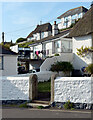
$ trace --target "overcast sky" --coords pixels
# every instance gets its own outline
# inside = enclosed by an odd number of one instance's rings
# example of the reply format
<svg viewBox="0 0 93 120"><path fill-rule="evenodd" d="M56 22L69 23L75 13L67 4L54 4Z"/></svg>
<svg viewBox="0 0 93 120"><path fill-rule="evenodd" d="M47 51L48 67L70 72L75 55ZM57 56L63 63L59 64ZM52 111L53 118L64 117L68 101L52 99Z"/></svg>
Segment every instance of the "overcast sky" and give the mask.
<svg viewBox="0 0 93 120"><path fill-rule="evenodd" d="M6 2L2 3L2 31L5 32L5 39L8 43L12 39L14 43L19 37L27 37L28 34L33 30L34 30L37 24L40 24L40 21L42 21L42 23L51 22L52 24L54 20L58 20L56 18L68 10L76 7L83 6L89 9L90 7L91 2L59 2Z"/></svg>

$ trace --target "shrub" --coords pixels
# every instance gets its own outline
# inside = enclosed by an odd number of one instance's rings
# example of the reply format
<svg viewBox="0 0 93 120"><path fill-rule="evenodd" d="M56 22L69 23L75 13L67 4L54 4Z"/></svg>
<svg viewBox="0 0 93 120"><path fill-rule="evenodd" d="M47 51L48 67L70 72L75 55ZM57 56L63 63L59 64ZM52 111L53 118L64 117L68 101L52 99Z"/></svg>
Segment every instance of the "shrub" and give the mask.
<svg viewBox="0 0 93 120"><path fill-rule="evenodd" d="M59 56L59 54L57 53L53 56Z"/></svg>
<svg viewBox="0 0 93 120"><path fill-rule="evenodd" d="M27 107L27 102L23 104L20 104L19 107L21 108L27 108L28 106Z"/></svg>
<svg viewBox="0 0 93 120"><path fill-rule="evenodd" d="M86 71L90 73L91 74L93 74L93 63L91 64L89 64L87 68L86 66Z"/></svg>
<svg viewBox="0 0 93 120"><path fill-rule="evenodd" d="M54 72L54 71L59 72L59 71L63 71L64 73L69 72L73 70L73 67L71 63L69 62L56 62L55 64L51 65L51 66L50 70Z"/></svg>
<svg viewBox="0 0 93 120"><path fill-rule="evenodd" d="M73 109L73 103L69 102L71 101L69 100L64 104L64 108L67 109Z"/></svg>
<svg viewBox="0 0 93 120"><path fill-rule="evenodd" d="M27 41L27 39L25 38L18 38L16 41L16 43L21 43L19 42Z"/></svg>
<svg viewBox="0 0 93 120"><path fill-rule="evenodd" d="M43 109L45 107L41 106L36 107L39 109Z"/></svg>

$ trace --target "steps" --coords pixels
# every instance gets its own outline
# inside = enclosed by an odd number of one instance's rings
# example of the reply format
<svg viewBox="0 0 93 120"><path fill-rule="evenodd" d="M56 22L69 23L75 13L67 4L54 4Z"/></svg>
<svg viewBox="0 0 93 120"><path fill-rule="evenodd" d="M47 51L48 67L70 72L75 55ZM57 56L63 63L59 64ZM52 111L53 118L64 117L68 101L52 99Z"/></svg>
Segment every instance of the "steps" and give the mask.
<svg viewBox="0 0 93 120"><path fill-rule="evenodd" d="M28 103L27 106L30 107L36 108L40 106L44 107L45 108L49 107L50 103L49 101L43 101L36 100L32 101L32 103Z"/></svg>

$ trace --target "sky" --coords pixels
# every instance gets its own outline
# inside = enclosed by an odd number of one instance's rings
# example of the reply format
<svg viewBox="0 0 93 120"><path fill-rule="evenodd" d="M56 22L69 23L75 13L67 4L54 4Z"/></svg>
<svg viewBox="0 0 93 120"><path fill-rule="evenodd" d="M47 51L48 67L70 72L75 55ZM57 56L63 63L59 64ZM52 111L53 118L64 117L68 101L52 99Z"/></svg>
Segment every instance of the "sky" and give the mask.
<svg viewBox="0 0 93 120"><path fill-rule="evenodd" d="M5 41L8 42L12 40L14 42L19 38L21 37L26 38L30 32L36 28L37 24L40 24L40 21L42 21L42 24L49 22L50 22L52 25L54 20L57 20L57 23L58 22L62 22L56 18L68 10L76 7L83 6L89 9L90 7L91 2L3 2L2 5L2 31L0 32L5 32Z"/></svg>

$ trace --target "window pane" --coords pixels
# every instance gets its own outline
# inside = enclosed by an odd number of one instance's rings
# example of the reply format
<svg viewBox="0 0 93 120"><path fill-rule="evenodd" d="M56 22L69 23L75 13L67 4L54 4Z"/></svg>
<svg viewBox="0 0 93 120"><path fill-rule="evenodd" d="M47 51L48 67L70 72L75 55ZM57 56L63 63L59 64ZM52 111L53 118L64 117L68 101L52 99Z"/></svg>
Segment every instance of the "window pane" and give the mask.
<svg viewBox="0 0 93 120"><path fill-rule="evenodd" d="M0 56L0 69L3 69L3 56Z"/></svg>

